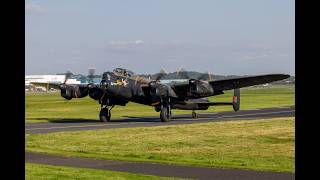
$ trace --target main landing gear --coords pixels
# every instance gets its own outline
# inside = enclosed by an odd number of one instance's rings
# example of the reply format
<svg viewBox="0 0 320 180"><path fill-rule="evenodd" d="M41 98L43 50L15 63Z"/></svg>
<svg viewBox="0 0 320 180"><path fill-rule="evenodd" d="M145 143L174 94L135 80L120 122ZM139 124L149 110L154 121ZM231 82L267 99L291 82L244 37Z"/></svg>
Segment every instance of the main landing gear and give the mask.
<svg viewBox="0 0 320 180"><path fill-rule="evenodd" d="M163 103L162 102L160 113L160 118L162 122L169 122L171 120L172 116L172 114L170 102L170 98L168 98L168 100Z"/></svg>
<svg viewBox="0 0 320 180"><path fill-rule="evenodd" d="M172 116L172 114L170 106L164 106L161 108L160 117L161 121L164 122L169 122L171 120Z"/></svg>
<svg viewBox="0 0 320 180"><path fill-rule="evenodd" d="M106 105L102 106L101 105L100 115L99 113L100 121L103 122L107 122L107 121L109 122L111 118L111 110L114 106L115 105L110 106Z"/></svg>

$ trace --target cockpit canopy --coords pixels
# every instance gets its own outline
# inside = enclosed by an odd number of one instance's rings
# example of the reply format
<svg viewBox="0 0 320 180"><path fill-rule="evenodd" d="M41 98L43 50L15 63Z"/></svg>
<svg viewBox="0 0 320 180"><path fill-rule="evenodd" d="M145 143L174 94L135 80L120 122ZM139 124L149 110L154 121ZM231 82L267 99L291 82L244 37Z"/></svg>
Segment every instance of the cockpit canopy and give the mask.
<svg viewBox="0 0 320 180"><path fill-rule="evenodd" d="M113 74L114 73L121 76L126 76L131 77L135 75L136 74L131 71L126 69L120 68L116 68L113 70Z"/></svg>

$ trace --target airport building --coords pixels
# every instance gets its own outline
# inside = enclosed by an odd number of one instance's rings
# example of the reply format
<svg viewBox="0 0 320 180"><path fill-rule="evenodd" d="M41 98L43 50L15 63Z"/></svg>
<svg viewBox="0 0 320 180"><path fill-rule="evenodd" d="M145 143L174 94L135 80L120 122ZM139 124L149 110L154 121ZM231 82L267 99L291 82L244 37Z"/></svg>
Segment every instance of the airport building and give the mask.
<svg viewBox="0 0 320 180"><path fill-rule="evenodd" d="M54 83L59 84L64 83L65 79L65 75L62 74L58 75L26 75L25 78L25 91L38 91L36 92L42 91L46 91L48 90L44 87L38 86L38 87L31 84L31 82L48 83ZM66 84L87 84L88 82L88 77L80 74L78 75L72 75L66 82ZM94 75L96 76L92 78L93 83L98 84L99 84L101 80L101 76L97 75ZM52 91L54 91L54 89L49 90Z"/></svg>
<svg viewBox="0 0 320 180"><path fill-rule="evenodd" d="M25 91L46 91L46 88L44 87L37 87L31 84L31 82L48 83L55 83L59 84L64 82L65 80L65 75L26 75L25 78ZM78 80L74 78L69 78L66 83L73 84L78 84L82 83Z"/></svg>

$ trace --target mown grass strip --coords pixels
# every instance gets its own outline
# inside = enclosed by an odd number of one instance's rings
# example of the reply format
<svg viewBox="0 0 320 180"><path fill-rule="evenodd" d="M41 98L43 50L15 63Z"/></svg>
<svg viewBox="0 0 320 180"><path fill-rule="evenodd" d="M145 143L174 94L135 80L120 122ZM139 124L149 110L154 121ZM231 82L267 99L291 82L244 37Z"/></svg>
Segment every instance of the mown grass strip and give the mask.
<svg viewBox="0 0 320 180"><path fill-rule="evenodd" d="M236 121L170 126L139 128L132 128L84 131L26 135L26 150L30 151L50 153L66 156L86 157L102 159L110 159L132 161L143 161L191 165L216 167L236 168L269 171L273 171L294 172L294 117L289 118L279 118L264 120Z"/></svg>
<svg viewBox="0 0 320 180"><path fill-rule="evenodd" d="M177 180L181 178L174 178L162 177L147 175L128 173L112 171L103 170L99 170L83 168L79 168L59 166L55 166L38 164L30 163L26 163L26 179L34 180L53 179L63 179L67 180L71 179L84 180L92 179L97 180L133 180L131 179L140 180Z"/></svg>

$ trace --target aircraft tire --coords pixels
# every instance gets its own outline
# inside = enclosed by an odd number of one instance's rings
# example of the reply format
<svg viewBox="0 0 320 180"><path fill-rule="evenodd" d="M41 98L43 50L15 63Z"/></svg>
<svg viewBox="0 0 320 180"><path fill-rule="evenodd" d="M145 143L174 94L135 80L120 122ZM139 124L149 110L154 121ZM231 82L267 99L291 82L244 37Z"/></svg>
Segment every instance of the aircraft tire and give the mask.
<svg viewBox="0 0 320 180"><path fill-rule="evenodd" d="M165 107L163 109L162 107L160 114L160 118L162 122L169 122L171 118L170 113L169 115L168 109L169 108Z"/></svg>
<svg viewBox="0 0 320 180"><path fill-rule="evenodd" d="M99 117L100 117L100 122L109 122L111 118L111 112L106 108L102 108L104 109L101 109Z"/></svg>
<svg viewBox="0 0 320 180"><path fill-rule="evenodd" d="M192 118L195 118L193 119L197 118L197 116L196 112L192 112Z"/></svg>

